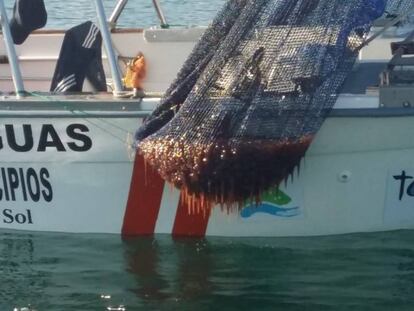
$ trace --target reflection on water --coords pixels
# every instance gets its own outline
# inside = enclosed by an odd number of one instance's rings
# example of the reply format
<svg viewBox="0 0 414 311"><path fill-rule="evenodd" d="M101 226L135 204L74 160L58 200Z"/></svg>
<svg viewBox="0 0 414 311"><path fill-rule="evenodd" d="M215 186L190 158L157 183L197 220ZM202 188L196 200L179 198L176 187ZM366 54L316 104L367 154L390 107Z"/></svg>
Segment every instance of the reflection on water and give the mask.
<svg viewBox="0 0 414 311"><path fill-rule="evenodd" d="M137 286L132 291L140 298L149 302L155 303L159 306L163 304L168 308L169 302L180 303L181 308L185 303L207 298L211 293L211 284L209 278L212 263L209 254L207 242L202 240L194 240L190 239L180 240L171 239L169 242L174 251L173 253L168 246L165 250L165 241L159 241L154 238L142 238L125 242L126 251L125 253L128 270L135 278Z"/></svg>
<svg viewBox="0 0 414 311"><path fill-rule="evenodd" d="M197 239L173 239L167 235L122 241L118 236L105 235L26 234L11 232L0 232L0 310L10 310L30 306L36 310L209 310L216 309L237 310L411 310L414 300L414 235L412 231L316 238L286 239L235 239L219 238Z"/></svg>
<svg viewBox="0 0 414 311"><path fill-rule="evenodd" d="M173 239L167 235L122 241L118 236L105 235L26 234L11 232L0 232L0 310L10 310L30 306L36 310L209 310L216 309L241 310L410 310L414 302L414 235L411 230L390 233L355 235L319 238L285 239L231 239L219 238L197 239Z"/></svg>
<svg viewBox="0 0 414 311"><path fill-rule="evenodd" d="M224 4L225 0L160 0L161 5L168 22L168 23L174 26L207 25L219 9ZM95 14L94 1L90 1L82 0L69 2L56 0L44 0L48 14L48 19L47 28L68 28L76 25L88 20L94 20ZM151 0L129 0L125 10L121 16L119 23L119 27L149 27L160 24L156 14ZM103 0L107 16L109 17L118 0ZM6 6L11 14L12 8L15 0L5 0Z"/></svg>

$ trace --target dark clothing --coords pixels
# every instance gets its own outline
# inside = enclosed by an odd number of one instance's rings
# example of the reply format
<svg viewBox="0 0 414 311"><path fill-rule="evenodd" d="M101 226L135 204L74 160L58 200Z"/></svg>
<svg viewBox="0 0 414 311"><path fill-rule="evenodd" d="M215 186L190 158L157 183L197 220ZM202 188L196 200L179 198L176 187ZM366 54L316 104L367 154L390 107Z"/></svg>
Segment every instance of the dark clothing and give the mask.
<svg viewBox="0 0 414 311"><path fill-rule="evenodd" d="M72 28L67 31L64 38L55 71L50 90L57 93L68 92L81 92L85 77L89 80L96 91L107 91L105 75L102 63L102 51L101 53L102 38L98 27L93 24L92 22L88 21Z"/></svg>

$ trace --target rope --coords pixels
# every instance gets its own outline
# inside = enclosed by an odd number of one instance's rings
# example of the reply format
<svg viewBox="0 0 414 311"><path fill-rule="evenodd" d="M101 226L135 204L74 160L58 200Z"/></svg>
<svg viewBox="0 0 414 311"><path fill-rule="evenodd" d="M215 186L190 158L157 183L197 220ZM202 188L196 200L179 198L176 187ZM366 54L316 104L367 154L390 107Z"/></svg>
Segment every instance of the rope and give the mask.
<svg viewBox="0 0 414 311"><path fill-rule="evenodd" d="M125 139L118 136L117 135L94 122L91 121L91 114L83 110L77 110L65 109L65 110L70 112L74 115L79 116L87 122L91 124L116 139L124 143L125 143ZM64 105L68 102L63 101L35 92L27 92L29 95L43 99L43 100L53 102L63 106L64 109L65 107ZM98 120L122 132L128 136L133 136L133 133L126 129L120 126L102 118L94 117L93 118Z"/></svg>

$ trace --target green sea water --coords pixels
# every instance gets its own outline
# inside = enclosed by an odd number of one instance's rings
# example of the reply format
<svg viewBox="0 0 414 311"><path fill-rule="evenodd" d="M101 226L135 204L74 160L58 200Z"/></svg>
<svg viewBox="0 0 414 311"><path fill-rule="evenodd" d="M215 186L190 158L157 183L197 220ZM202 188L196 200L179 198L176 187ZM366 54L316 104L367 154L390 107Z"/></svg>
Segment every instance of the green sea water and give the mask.
<svg viewBox="0 0 414 311"><path fill-rule="evenodd" d="M414 231L409 231L306 238L239 239L225 238L185 239L174 239L169 236L159 236L124 240L114 235L86 235L47 233L20 233L2 231L0 235L0 310L5 311L27 307L40 311L107 310L332 310L414 310Z"/></svg>

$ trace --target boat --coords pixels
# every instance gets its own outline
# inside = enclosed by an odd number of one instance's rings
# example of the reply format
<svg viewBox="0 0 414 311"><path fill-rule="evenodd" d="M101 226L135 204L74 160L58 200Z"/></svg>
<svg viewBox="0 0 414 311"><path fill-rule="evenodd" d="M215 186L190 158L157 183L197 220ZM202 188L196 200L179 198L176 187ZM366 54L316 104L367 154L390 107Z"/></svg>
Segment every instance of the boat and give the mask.
<svg viewBox="0 0 414 311"><path fill-rule="evenodd" d="M168 28L158 1L154 2L163 27L147 29L116 29L116 21L128 1L120 0L109 20L112 30L108 31L101 0L96 0L97 14L106 50L103 58L109 83L113 88L113 92L66 94L52 94L48 92L64 35L64 31L40 30L33 32L24 44L15 48L7 36L8 25L3 0L1 0L3 34L0 50L0 229L76 233L109 233L127 236L162 234L182 236L271 237L312 236L409 229L414 229L414 137L414 76L411 70L414 60L406 54L414 53L414 23L405 22L410 12L378 19L331 113L320 130L303 160L300 171L278 188L265 193L259 205L248 203L238 211L231 213L219 206L206 213L191 213L179 191L164 181L134 150L133 133L155 107L205 29L201 27L184 29ZM133 59L138 52L143 52L148 64L148 74L143 86L147 96L141 99L132 98L120 86L119 69L125 60Z"/></svg>

